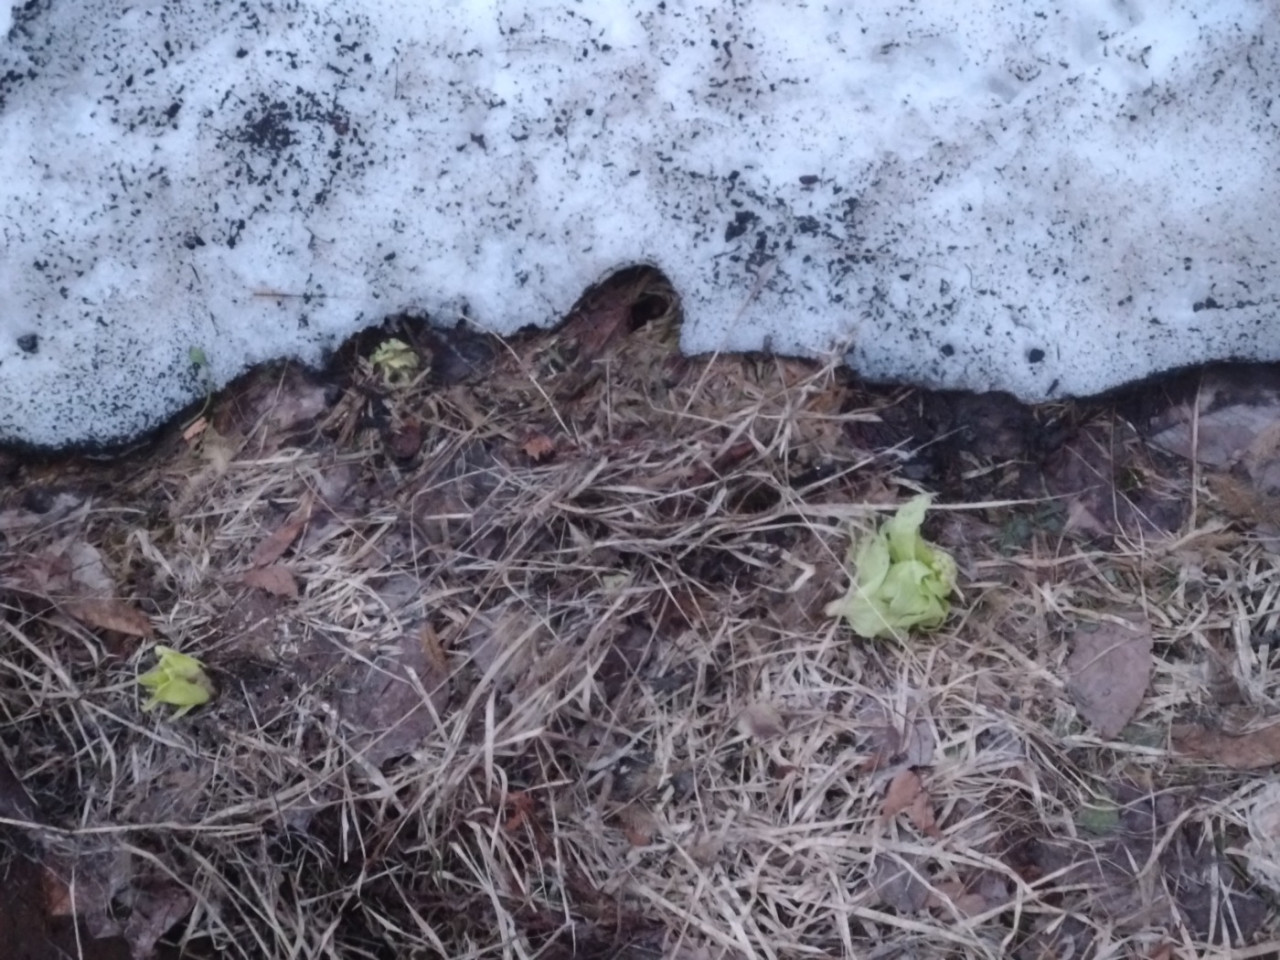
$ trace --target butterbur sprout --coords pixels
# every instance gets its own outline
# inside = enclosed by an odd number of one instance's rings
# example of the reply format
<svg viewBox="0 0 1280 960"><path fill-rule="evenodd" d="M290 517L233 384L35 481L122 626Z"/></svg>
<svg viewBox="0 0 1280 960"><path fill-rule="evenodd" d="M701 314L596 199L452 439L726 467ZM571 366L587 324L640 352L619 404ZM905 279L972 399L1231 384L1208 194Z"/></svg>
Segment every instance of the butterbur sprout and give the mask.
<svg viewBox="0 0 1280 960"><path fill-rule="evenodd" d="M948 553L926 542L919 532L931 498L922 494L901 506L894 516L873 533L850 546L849 561L853 566L851 586L844 597L827 605L825 612L828 616L845 618L855 633L865 638L896 637L914 630L926 632L938 629L945 622L950 609L949 597L955 587L956 564Z"/></svg>
<svg viewBox="0 0 1280 960"><path fill-rule="evenodd" d="M139 684L151 691L151 697L143 707L146 712L163 703L178 707L175 717L182 717L194 707L205 704L212 698L214 689L199 660L162 645L157 645L154 650L158 657L158 663L154 668L138 677Z"/></svg>

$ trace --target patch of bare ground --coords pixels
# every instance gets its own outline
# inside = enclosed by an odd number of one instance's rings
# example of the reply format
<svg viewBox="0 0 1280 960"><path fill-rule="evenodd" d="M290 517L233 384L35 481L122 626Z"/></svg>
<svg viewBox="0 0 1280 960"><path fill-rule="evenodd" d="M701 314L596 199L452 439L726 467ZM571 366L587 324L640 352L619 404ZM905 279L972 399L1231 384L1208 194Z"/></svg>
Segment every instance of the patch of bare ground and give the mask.
<svg viewBox="0 0 1280 960"><path fill-rule="evenodd" d="M203 419L121 463L20 467L0 507L0 735L13 775L0 778L0 826L31 917L0 909L7 940L69 935L85 957L126 944L135 957L728 958L1268 957L1279 950L1280 747L1268 731L1280 709L1276 664L1280 564L1191 462L1153 449L1115 405L1040 407L861 386L839 367L768 356L681 358L675 298L656 274L634 270L593 293L557 332L505 340L405 323L397 331L421 364L393 385L366 361L386 332L352 344L336 384L287 368L261 370L216 398ZM859 640L821 610L846 590L849 541L918 489L939 494L924 533L956 555L962 592L943 631L893 642ZM140 708L156 641L202 659L219 693L186 717Z"/></svg>

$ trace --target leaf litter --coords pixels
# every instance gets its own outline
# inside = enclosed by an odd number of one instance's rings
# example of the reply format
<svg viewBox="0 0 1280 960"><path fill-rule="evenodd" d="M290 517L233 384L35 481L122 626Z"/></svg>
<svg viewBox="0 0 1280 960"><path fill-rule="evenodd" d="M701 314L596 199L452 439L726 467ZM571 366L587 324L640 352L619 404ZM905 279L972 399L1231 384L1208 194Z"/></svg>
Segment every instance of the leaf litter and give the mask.
<svg viewBox="0 0 1280 960"><path fill-rule="evenodd" d="M1140 706L1149 685L1152 669L1152 638L1149 624L1134 620L1105 620L1079 625L1074 632L1071 655L1067 662L1068 689L1082 717L1088 721L1104 739L1114 738L1125 728Z"/></svg>
<svg viewBox="0 0 1280 960"><path fill-rule="evenodd" d="M4 745L21 792L41 801L3 828L6 846L49 870L50 903L92 956L95 932L155 956L179 944L189 957L347 956L797 958L875 955L972 958L1155 954L1161 949L1258 951L1280 939L1266 864L1275 830L1257 776L1204 731L1251 741L1276 720L1279 565L1184 459L1142 448L1145 420L1122 402L1023 409L999 398L955 399L859 384L839 365L761 355L688 358L677 353L678 304L661 277L637 269L595 290L563 329L508 341L399 318L348 350L332 381L276 368L251 391L213 397L197 450L174 428L144 457L89 468L91 499L31 466L0 497L0 703ZM821 612L841 595L847 535L923 491L936 494L924 532L954 556L959 594L938 633L893 644L856 638ZM180 720L139 711L134 664L115 627L67 617L60 602L112 598L146 615L157 640L202 659L219 682L219 698ZM358 360L391 336L412 347L423 366L396 388L374 381ZM1128 658L1104 684L1095 665L1122 651ZM409 423L419 435L395 450L387 440Z"/></svg>

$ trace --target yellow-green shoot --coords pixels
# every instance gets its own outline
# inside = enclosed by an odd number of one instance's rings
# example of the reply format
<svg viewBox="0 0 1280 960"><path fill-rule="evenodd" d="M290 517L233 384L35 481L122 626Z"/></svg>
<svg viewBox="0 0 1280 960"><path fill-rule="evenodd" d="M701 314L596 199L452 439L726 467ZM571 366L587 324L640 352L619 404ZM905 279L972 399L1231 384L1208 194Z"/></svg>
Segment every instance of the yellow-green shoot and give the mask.
<svg viewBox="0 0 1280 960"><path fill-rule="evenodd" d="M158 657L158 663L154 668L138 677L138 683L151 691L151 697L142 709L149 711L161 703L178 707L174 717L181 717L197 706L207 703L213 697L214 687L204 670L203 664L195 658L178 652L164 645L157 645L154 650Z"/></svg>
<svg viewBox="0 0 1280 960"><path fill-rule="evenodd" d="M849 561L853 567L850 588L843 598L829 604L824 611L828 616L845 618L855 633L864 638L900 637L913 630L926 632L938 629L946 621L950 608L949 598L956 583L956 564L949 554L924 540L919 531L931 498L922 495L906 503L882 527L850 546Z"/></svg>

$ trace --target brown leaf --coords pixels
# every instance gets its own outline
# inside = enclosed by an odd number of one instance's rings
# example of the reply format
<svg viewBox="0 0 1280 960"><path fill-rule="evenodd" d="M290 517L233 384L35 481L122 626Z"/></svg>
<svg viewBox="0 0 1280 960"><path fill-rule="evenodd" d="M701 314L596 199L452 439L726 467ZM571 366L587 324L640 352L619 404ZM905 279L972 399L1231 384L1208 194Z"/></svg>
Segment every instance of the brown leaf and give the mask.
<svg viewBox="0 0 1280 960"><path fill-rule="evenodd" d="M427 663L437 678L446 678L449 674L449 665L447 657L437 633L428 623L424 623L418 632L418 639ZM427 688L438 711L443 711L447 704L448 694Z"/></svg>
<svg viewBox="0 0 1280 960"><path fill-rule="evenodd" d="M521 447L526 456L535 463L541 463L552 459L556 451L555 444L549 437L542 433L532 433L524 441Z"/></svg>
<svg viewBox="0 0 1280 960"><path fill-rule="evenodd" d="M410 460L418 454L422 446L423 440L423 433L420 424L415 420L409 420L398 429L392 431L387 439L387 449L395 459L403 461Z"/></svg>
<svg viewBox="0 0 1280 960"><path fill-rule="evenodd" d="M914 693L908 697L908 705L905 715L899 715L878 700L867 700L859 708L856 719L859 728L865 738L862 748L868 755L858 767L861 773L873 773L893 766L918 767L931 765L936 743L928 717L919 717Z"/></svg>
<svg viewBox="0 0 1280 960"><path fill-rule="evenodd" d="M1135 536L1140 533L1167 533L1178 529L1184 522L1187 505L1184 497L1171 495L1161 467L1128 424L1122 421L1091 423L1045 460L1043 479L1045 491L1068 504L1069 524L1090 535L1108 538L1124 532Z"/></svg>
<svg viewBox="0 0 1280 960"><path fill-rule="evenodd" d="M182 432L182 439L189 445L194 445L197 439L207 430L209 423L205 417L200 416L185 428Z"/></svg>
<svg viewBox="0 0 1280 960"><path fill-rule="evenodd" d="M1280 722L1245 734L1231 735L1196 724L1176 725L1172 731L1172 745L1176 753L1239 770L1260 769L1280 764Z"/></svg>
<svg viewBox="0 0 1280 960"><path fill-rule="evenodd" d="M635 294L633 290L622 284L606 284L584 298L584 302L577 308L565 326L566 337L575 337L581 346L580 360L588 363L600 357L607 349L630 333L630 320Z"/></svg>
<svg viewBox="0 0 1280 960"><path fill-rule="evenodd" d="M475 616L465 635L465 640L476 668L484 675L492 675L493 682L501 689L508 689L533 671L536 649L544 631L542 622L534 618L522 606L513 604L502 607L494 612Z"/></svg>
<svg viewBox="0 0 1280 960"><path fill-rule="evenodd" d="M1280 497L1257 490L1252 485L1229 474L1209 474L1206 479L1210 490L1218 500L1224 512L1234 519L1255 525L1280 525Z"/></svg>
<svg viewBox="0 0 1280 960"><path fill-rule="evenodd" d="M867 875L867 880L879 903L890 907L900 914L909 915L918 912L928 905L931 895L930 887L922 877L926 873L919 858L906 856L900 858L881 855L876 860Z"/></svg>
<svg viewBox="0 0 1280 960"><path fill-rule="evenodd" d="M503 824L503 829L509 833L514 833L520 830L531 817L535 804L534 796L527 791L515 791L507 797L507 804L512 810Z"/></svg>
<svg viewBox="0 0 1280 960"><path fill-rule="evenodd" d="M45 912L52 917L60 917L71 916L75 914L70 888L59 876L46 866L41 869L41 883Z"/></svg>
<svg viewBox="0 0 1280 960"><path fill-rule="evenodd" d="M143 612L123 601L111 598L89 598L64 602L61 609L71 616L91 626L124 634L149 639L155 635L150 620Z"/></svg>
<svg viewBox="0 0 1280 960"><path fill-rule="evenodd" d="M887 821L909 807L923 790L923 785L919 774L909 768L899 772L890 783L882 806L881 815L882 819Z"/></svg>
<svg viewBox="0 0 1280 960"><path fill-rule="evenodd" d="M294 599L298 598L299 590L296 578L288 567L278 564L270 566L255 568L246 572L241 579L245 585L257 588L276 595Z"/></svg>
<svg viewBox="0 0 1280 960"><path fill-rule="evenodd" d="M1080 714L1105 738L1115 738L1135 714L1145 694L1152 671L1152 639L1149 625L1144 622L1125 625L1109 622L1078 626L1074 636L1073 651L1067 662L1068 690Z"/></svg>
<svg viewBox="0 0 1280 960"><path fill-rule="evenodd" d="M955 914L963 918L970 918L985 912L991 907L986 898L980 893L968 891L963 883L956 879L935 883L928 905L946 914Z"/></svg>
<svg viewBox="0 0 1280 960"><path fill-rule="evenodd" d="M309 496L283 525L258 544L251 556L251 564L256 567L263 567L274 563L282 557L298 536L310 518L312 510L312 501Z"/></svg>
<svg viewBox="0 0 1280 960"><path fill-rule="evenodd" d="M601 693L606 703L612 704L635 678L653 649L654 639L652 631L633 626L625 629L613 639L600 665L597 675Z"/></svg>
<svg viewBox="0 0 1280 960"><path fill-rule="evenodd" d="M289 433L314 421L328 410L326 385L320 378L296 364L290 362L282 369L264 366L257 368L228 386L219 397L212 418L216 432L224 436L240 437L259 430L263 449L277 450Z"/></svg>
<svg viewBox="0 0 1280 960"><path fill-rule="evenodd" d="M882 822L887 822L899 813L906 812L912 823L923 833L932 837L942 836L937 826L927 792L918 773L910 768L900 771L890 782L882 808L881 815Z"/></svg>
<svg viewBox="0 0 1280 960"><path fill-rule="evenodd" d="M746 708L739 716L738 727L744 735L759 740L769 740L779 736L785 732L786 724L777 708L770 703L754 703Z"/></svg>
<svg viewBox="0 0 1280 960"><path fill-rule="evenodd" d="M153 956L156 944L165 933L190 912L195 903L194 897L174 881L163 881L135 886L129 918L124 926L123 937L129 943L133 957L144 958Z"/></svg>
<svg viewBox="0 0 1280 960"><path fill-rule="evenodd" d="M344 722L357 731L351 740L371 765L378 766L389 758L407 753L416 748L428 734L437 729L437 717L443 721L450 697L448 665L432 631L426 629L404 634L392 646L368 662L349 660L339 681L345 692L338 702L338 710Z"/></svg>
<svg viewBox="0 0 1280 960"><path fill-rule="evenodd" d="M634 847L645 847L652 843L658 828L656 819L652 812L640 804L628 804L619 810L617 817L625 838Z"/></svg>
<svg viewBox="0 0 1280 960"><path fill-rule="evenodd" d="M108 572L101 551L85 541L74 539L64 544L62 554L66 558L70 578L69 589L71 594L83 598L102 598L115 596L115 582Z"/></svg>

